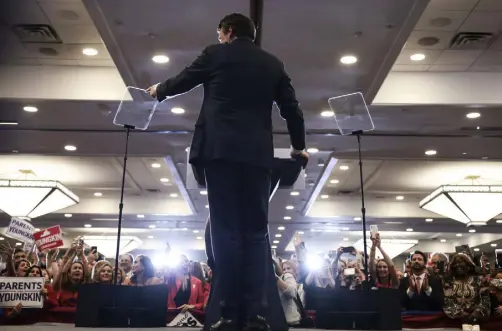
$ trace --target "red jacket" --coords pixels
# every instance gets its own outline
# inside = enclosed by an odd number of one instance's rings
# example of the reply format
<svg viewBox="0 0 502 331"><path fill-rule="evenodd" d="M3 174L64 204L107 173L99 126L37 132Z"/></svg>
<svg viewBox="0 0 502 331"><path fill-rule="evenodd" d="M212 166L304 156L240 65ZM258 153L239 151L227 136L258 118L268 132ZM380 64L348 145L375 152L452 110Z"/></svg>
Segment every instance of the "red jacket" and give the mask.
<svg viewBox="0 0 502 331"><path fill-rule="evenodd" d="M201 281L195 277L190 276L190 285L191 287L190 292L190 296L188 302L189 305L194 305L196 310L203 310L205 302L204 292ZM176 286L171 287L168 297L168 309L177 309L174 299L176 296L180 287L182 282L176 281Z"/></svg>
<svg viewBox="0 0 502 331"><path fill-rule="evenodd" d="M204 306L207 306L210 293L211 285L210 283L206 282L203 287L204 295Z"/></svg>

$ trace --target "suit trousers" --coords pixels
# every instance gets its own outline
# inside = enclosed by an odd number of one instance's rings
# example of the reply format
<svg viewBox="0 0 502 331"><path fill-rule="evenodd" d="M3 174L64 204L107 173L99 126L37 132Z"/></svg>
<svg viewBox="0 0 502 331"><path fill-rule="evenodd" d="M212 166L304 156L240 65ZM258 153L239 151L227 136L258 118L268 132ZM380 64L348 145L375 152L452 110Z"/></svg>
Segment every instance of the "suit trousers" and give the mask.
<svg viewBox="0 0 502 331"><path fill-rule="evenodd" d="M239 163L221 161L205 164L205 172L209 203L211 240L214 259L220 279L220 296L221 316L226 319L238 319L242 313L247 317L258 315L263 316L267 308L267 277L270 249L268 241L268 213L271 179L271 173L270 169Z"/></svg>

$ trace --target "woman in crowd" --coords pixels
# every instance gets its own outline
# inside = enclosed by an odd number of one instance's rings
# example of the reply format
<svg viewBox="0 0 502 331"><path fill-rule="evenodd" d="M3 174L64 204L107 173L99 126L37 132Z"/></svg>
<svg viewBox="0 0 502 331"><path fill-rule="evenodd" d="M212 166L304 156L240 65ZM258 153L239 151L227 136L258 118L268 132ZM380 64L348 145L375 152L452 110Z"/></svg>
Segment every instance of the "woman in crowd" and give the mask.
<svg viewBox="0 0 502 331"><path fill-rule="evenodd" d="M448 274L444 281L444 305L443 309L446 315L452 319L458 319L467 325L479 325L479 322L489 319L490 313L490 298L488 289L481 284L480 278L475 275L475 266L471 258L467 254L459 253L452 256L448 269Z"/></svg>
<svg viewBox="0 0 502 331"><path fill-rule="evenodd" d="M18 303L14 308L5 310L5 313L8 318L12 320L8 321L14 323L19 322L23 324L28 324L32 321L37 322L40 317L41 309L23 309L22 303ZM41 290L41 292L44 297L44 304L42 309L48 309L57 306L58 304L56 296L51 286L46 283ZM23 277L43 277L42 273L42 269L38 266L30 266Z"/></svg>
<svg viewBox="0 0 502 331"><path fill-rule="evenodd" d="M351 290L362 289L362 284L365 278L362 268L362 257L354 247L348 247L344 248L341 248L337 251L337 255L334 260L332 266L336 274L335 279L337 287ZM349 253L344 253L345 249L349 251Z"/></svg>
<svg viewBox="0 0 502 331"><path fill-rule="evenodd" d="M295 263L291 261L282 262L282 267L279 259L275 258L274 261L277 281L277 285L283 310L284 311L287 323L291 326L299 325L301 317L297 301L299 297L298 292L298 285L296 281L297 271L297 267Z"/></svg>
<svg viewBox="0 0 502 331"><path fill-rule="evenodd" d="M126 279L123 283L123 285L138 286L142 286L157 285L162 283L158 277L155 277L155 272L154 267L150 258L144 255L138 255L134 261L132 268L132 277Z"/></svg>
<svg viewBox="0 0 502 331"><path fill-rule="evenodd" d="M492 275L489 287L490 289L491 305L492 315L500 318L502 315L502 273L498 272L494 272Z"/></svg>
<svg viewBox="0 0 502 331"><path fill-rule="evenodd" d="M386 253L381 246L381 241L379 233L376 233L374 238L371 238L372 242L371 250L370 255L369 266L370 274L376 288L392 288L396 289L399 288L399 281L397 273L393 263L389 256ZM377 262L375 257L377 247L384 259L379 259Z"/></svg>
<svg viewBox="0 0 502 331"><path fill-rule="evenodd" d="M204 270L201 263L196 261L190 261L189 274L194 277L201 281L204 295L204 310L207 305L209 297L210 291L210 284L208 280L205 276Z"/></svg>
<svg viewBox="0 0 502 331"><path fill-rule="evenodd" d="M73 245L68 250L63 258L64 265L58 275L54 280L54 290L58 292L58 301L60 306L67 307L76 307L78 295L78 289L80 285L87 281L87 275L88 265L81 245ZM77 256L80 261L73 262Z"/></svg>
<svg viewBox="0 0 502 331"><path fill-rule="evenodd" d="M178 266L173 269L166 278L169 291L168 300L168 309L180 309L184 311L193 309L198 310L203 310L205 303L204 293L202 283L199 279L189 274L190 268L190 262L185 255L181 255Z"/></svg>
<svg viewBox="0 0 502 331"><path fill-rule="evenodd" d="M113 269L110 263L104 260L103 261L99 261L94 265L92 273L92 282L97 283L108 284L112 284L114 279L113 273ZM121 284L118 280L117 284Z"/></svg>
<svg viewBox="0 0 502 331"><path fill-rule="evenodd" d="M26 259L22 259L16 262L15 263L15 276L20 277L25 277L28 271L31 266L30 262Z"/></svg>
<svg viewBox="0 0 502 331"><path fill-rule="evenodd" d="M304 283L308 286L312 286L320 288L335 288L335 281L333 277L331 266L329 259L323 259L322 267L318 270L313 270L309 272Z"/></svg>

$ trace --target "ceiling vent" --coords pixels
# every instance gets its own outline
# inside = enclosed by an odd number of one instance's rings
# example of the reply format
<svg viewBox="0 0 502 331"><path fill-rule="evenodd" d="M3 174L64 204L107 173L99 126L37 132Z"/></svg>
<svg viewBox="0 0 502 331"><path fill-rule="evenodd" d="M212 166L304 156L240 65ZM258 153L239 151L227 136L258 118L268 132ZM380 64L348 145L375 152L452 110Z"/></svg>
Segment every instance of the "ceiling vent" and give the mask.
<svg viewBox="0 0 502 331"><path fill-rule="evenodd" d="M161 192L160 189L146 189L145 191L149 192L150 193L159 193Z"/></svg>
<svg viewBox="0 0 502 331"><path fill-rule="evenodd" d="M63 43L59 37L54 29L50 25L32 24L27 24L25 25L17 25L13 28L15 33L18 37L22 43Z"/></svg>
<svg viewBox="0 0 502 331"><path fill-rule="evenodd" d="M469 50L476 50L487 49L490 45L494 38L494 36L492 33L470 32L461 32L454 36L450 43L450 49Z"/></svg>

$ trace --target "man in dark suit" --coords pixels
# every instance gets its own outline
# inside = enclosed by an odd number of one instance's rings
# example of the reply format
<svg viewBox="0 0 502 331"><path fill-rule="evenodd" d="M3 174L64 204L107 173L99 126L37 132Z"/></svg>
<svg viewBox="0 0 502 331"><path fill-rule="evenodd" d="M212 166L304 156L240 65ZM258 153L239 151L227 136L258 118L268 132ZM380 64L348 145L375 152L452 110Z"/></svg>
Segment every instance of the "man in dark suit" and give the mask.
<svg viewBox="0 0 502 331"><path fill-rule="evenodd" d="M212 326L213 330L237 330L243 322L246 330L267 330L268 326L263 316L267 308L266 291L266 277L269 249L267 242L268 226L268 205L271 181L271 171L274 156L271 112L274 100L279 107L281 116L286 120L291 140L292 156L308 158L305 148L305 129L303 115L295 96L295 91L281 61L254 44L255 28L253 21L241 14L230 14L223 18L218 27L219 44L207 47L195 61L176 76L148 89L149 93L159 100L186 92L202 84L204 88L204 98L202 108L196 124L189 159L190 163L198 167L203 167L205 172L210 212L211 239L214 257L221 280L221 305L222 319ZM239 309L244 311L246 321L239 321Z"/></svg>
<svg viewBox="0 0 502 331"><path fill-rule="evenodd" d="M439 279L428 274L426 268L426 256L423 252L415 251L411 256L411 274L407 277L402 279L400 285L400 289L402 292L402 305L404 309L415 311L441 311L443 306L443 292L442 285Z"/></svg>

